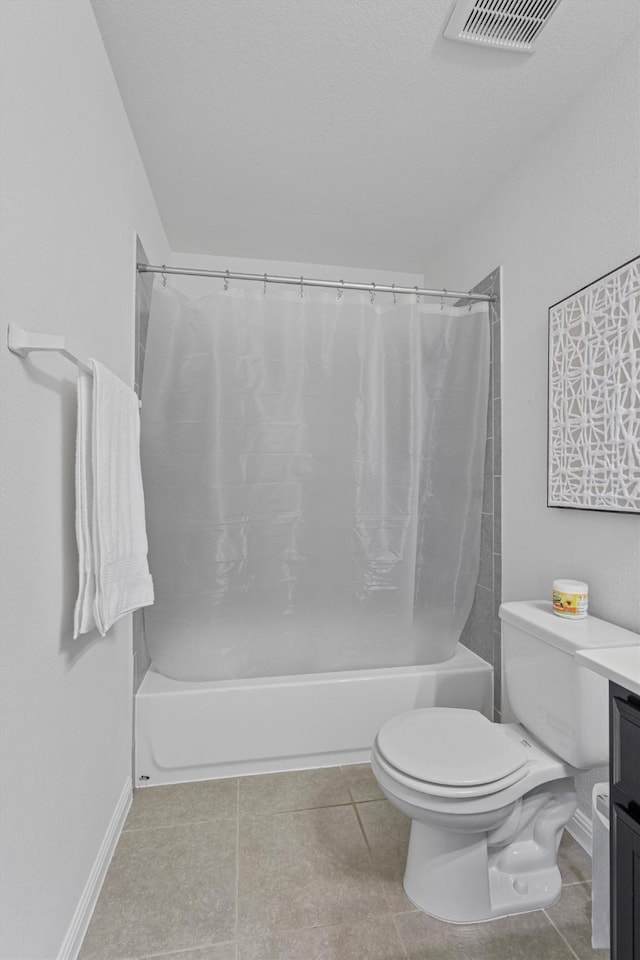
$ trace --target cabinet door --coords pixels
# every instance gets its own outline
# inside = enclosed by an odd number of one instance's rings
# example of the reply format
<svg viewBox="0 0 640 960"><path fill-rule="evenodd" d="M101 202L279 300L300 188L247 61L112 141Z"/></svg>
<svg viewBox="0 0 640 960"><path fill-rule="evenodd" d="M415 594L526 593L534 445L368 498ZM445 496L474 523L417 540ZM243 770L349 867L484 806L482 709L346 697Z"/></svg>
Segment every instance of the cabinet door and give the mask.
<svg viewBox="0 0 640 960"><path fill-rule="evenodd" d="M640 709L631 702L626 702L615 696L612 700L611 716L613 731L613 749L611 755L611 785L618 789L640 804L640 765L637 760L640 756Z"/></svg>
<svg viewBox="0 0 640 960"><path fill-rule="evenodd" d="M614 804L612 810L612 883L615 901L612 905L612 952L613 960L640 960L640 824L618 805Z"/></svg>

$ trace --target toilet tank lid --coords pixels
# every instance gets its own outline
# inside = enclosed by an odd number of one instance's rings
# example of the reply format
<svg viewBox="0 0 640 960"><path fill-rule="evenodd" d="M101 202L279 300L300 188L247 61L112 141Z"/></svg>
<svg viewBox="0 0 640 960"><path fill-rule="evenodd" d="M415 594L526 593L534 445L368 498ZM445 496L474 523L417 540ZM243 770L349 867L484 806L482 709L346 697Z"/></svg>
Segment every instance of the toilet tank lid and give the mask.
<svg viewBox="0 0 640 960"><path fill-rule="evenodd" d="M640 635L634 632L589 615L585 619L575 620L565 619L554 614L551 601L514 601L503 603L499 611L502 620L570 654L575 654L580 650L637 645L640 641Z"/></svg>

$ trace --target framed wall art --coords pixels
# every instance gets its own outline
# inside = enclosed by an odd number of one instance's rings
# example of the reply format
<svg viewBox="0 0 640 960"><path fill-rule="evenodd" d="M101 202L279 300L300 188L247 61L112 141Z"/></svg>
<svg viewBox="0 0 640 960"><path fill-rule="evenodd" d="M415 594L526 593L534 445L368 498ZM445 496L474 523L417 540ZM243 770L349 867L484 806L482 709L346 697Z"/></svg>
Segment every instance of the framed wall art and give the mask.
<svg viewBox="0 0 640 960"><path fill-rule="evenodd" d="M549 308L548 480L548 506L604 511L640 513L640 257L637 257L555 304Z"/></svg>

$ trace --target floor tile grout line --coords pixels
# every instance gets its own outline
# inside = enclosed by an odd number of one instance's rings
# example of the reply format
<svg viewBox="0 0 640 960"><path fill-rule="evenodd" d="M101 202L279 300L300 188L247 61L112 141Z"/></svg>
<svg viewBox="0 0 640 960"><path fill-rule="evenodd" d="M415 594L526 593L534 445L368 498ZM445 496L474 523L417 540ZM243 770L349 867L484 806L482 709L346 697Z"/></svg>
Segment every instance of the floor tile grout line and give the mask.
<svg viewBox="0 0 640 960"><path fill-rule="evenodd" d="M356 818L358 824L373 867L381 889L384 901L387 907L387 914L393 918L392 906L388 896L379 871L363 824L355 800L352 804Z"/></svg>
<svg viewBox="0 0 640 960"><path fill-rule="evenodd" d="M351 804L355 803L352 789L344 770L344 766L341 765L340 768L342 775L348 791Z"/></svg>
<svg viewBox="0 0 640 960"><path fill-rule="evenodd" d="M220 817L212 817L196 820L180 820L170 823L154 824L138 827L130 827L122 830L122 834L129 833L138 833L150 830L173 829L181 827L200 825L206 823L218 823L224 821L235 820L238 814Z"/></svg>
<svg viewBox="0 0 640 960"><path fill-rule="evenodd" d="M576 960L580 960L580 958L566 938L547 912L547 910L543 909L543 913L553 928L567 947L570 952Z"/></svg>
<svg viewBox="0 0 640 960"><path fill-rule="evenodd" d="M337 803L325 804L308 807L301 807L278 810L268 810L263 813L246 812L243 814L239 814L239 819L242 817L255 817L253 818L276 816L293 813L304 812L315 810L332 809L338 807L344 807L352 805L353 801L349 800Z"/></svg>
<svg viewBox="0 0 640 960"><path fill-rule="evenodd" d="M240 812L238 801L236 814L219 817L212 817L196 820L181 820L169 823L157 824L149 824L144 826L123 828L122 833L136 833L150 830L173 829L177 827L199 825L205 823L210 823L249 817L275 816L283 814L294 813L348 806L357 803L377 802L374 800L363 800L355 801L351 799L335 803L323 804L312 806L297 807L279 810L269 810L263 813L253 812Z"/></svg>
<svg viewBox="0 0 640 960"><path fill-rule="evenodd" d="M339 769L342 769L348 791L353 804L360 803L376 802L376 801L385 799L384 795L380 792L380 795L376 797L368 797L360 798L356 797L354 792L345 773L344 772L345 768L344 766ZM370 769L370 763L363 763L365 764L348 765L346 766L366 766Z"/></svg>
<svg viewBox="0 0 640 960"><path fill-rule="evenodd" d="M229 940L223 941L214 941L207 943L191 946L168 952L140 955L142 956L129 956L121 959L124 960L156 960L156 958L175 957L180 957L180 955L189 953L196 950L205 950L214 947L231 944L236 942Z"/></svg>
<svg viewBox="0 0 640 960"><path fill-rule="evenodd" d="M368 916L353 917L349 919L344 919L327 922L320 922L298 926L288 927L282 928L279 932L284 935L306 931L312 931L353 926L374 920L381 914L372 914ZM250 937L241 939L258 940L263 936L270 937L270 933L261 935L253 935ZM393 919L393 915L382 914L385 920ZM132 958L132 960L153 960L153 958ZM400 937L401 947L405 950L404 944ZM297 960L306 960L306 958L297 958ZM240 938L236 941L239 947Z"/></svg>
<svg viewBox="0 0 640 960"><path fill-rule="evenodd" d="M375 862L373 859L373 854L361 819L357 807L357 803L353 800L350 805L354 808L354 812L363 838L368 852L375 867ZM378 874L377 867L376 869L376 874Z"/></svg>
<svg viewBox="0 0 640 960"><path fill-rule="evenodd" d="M396 921L396 916L392 914L391 916L394 927L396 933L404 954L405 958L409 958L408 949L402 936L400 930Z"/></svg>

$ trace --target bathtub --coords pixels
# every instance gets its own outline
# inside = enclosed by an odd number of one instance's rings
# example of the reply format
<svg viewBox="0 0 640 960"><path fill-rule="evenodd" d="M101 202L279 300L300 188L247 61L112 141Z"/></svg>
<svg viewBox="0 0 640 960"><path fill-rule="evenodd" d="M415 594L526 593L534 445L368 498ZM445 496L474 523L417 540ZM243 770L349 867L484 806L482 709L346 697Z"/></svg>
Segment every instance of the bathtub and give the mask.
<svg viewBox="0 0 640 960"><path fill-rule="evenodd" d="M136 696L136 786L146 786L364 762L369 759L371 745L380 726L392 716L416 707L441 706L474 708L492 718L493 670L489 664L461 645L452 659L438 664L234 681L190 682L168 679L151 668L145 677Z"/></svg>

